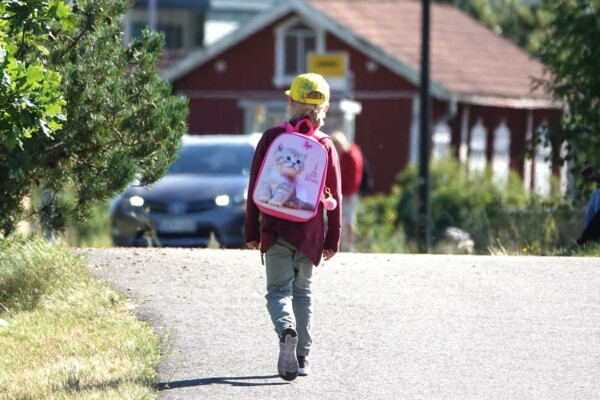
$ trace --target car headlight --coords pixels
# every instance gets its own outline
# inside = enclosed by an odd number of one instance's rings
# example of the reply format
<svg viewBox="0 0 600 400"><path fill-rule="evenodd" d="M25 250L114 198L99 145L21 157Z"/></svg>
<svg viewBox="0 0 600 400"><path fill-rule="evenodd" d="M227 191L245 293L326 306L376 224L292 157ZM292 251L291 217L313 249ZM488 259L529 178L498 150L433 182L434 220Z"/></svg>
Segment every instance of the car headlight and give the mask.
<svg viewBox="0 0 600 400"><path fill-rule="evenodd" d="M215 197L215 204L218 206L223 207L242 204L247 200L247 191L246 193L230 196L225 194L219 195Z"/></svg>
<svg viewBox="0 0 600 400"><path fill-rule="evenodd" d="M140 196L139 196L136 195L129 198L129 204L134 207L142 207L144 204L144 199Z"/></svg>
<svg viewBox="0 0 600 400"><path fill-rule="evenodd" d="M230 198L228 195L224 194L215 197L215 204L218 206L224 207L229 205L230 203Z"/></svg>

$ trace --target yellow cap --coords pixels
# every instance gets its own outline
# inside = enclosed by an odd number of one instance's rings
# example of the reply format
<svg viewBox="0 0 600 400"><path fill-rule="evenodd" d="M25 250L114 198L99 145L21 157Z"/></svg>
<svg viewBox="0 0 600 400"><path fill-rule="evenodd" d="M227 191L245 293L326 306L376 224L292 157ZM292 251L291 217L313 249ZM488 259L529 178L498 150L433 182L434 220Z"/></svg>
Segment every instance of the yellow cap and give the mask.
<svg viewBox="0 0 600 400"><path fill-rule="evenodd" d="M290 89L284 93L292 99L292 100L307 104L312 104L317 105L329 103L330 95L329 85L321 75L313 73L305 73L297 76L293 81ZM308 95L312 92L317 92L322 94L324 98L309 98Z"/></svg>

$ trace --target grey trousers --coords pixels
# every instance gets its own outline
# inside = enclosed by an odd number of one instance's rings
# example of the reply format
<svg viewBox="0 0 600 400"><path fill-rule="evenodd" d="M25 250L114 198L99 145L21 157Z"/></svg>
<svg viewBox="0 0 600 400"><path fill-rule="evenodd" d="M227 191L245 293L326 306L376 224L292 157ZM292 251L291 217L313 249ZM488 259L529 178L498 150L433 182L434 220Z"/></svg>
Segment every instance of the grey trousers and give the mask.
<svg viewBox="0 0 600 400"><path fill-rule="evenodd" d="M312 342L310 333L312 314L312 296L311 287L313 267L312 261L292 245L278 238L276 243L266 252L267 293L265 297L267 301L267 307L278 336L287 328L294 328L298 334L297 354L301 356L308 356Z"/></svg>

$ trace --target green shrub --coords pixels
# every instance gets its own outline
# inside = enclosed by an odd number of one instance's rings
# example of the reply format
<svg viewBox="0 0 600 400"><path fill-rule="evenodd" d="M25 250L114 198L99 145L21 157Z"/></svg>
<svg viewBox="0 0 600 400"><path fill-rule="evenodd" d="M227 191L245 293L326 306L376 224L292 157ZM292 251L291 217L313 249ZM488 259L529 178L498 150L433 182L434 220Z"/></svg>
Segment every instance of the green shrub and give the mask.
<svg viewBox="0 0 600 400"><path fill-rule="evenodd" d="M493 183L489 173L482 173L475 176L470 176L469 172L454 159L445 159L432 164L430 177L431 181L430 201L432 222L432 241L434 245L443 240L445 231L450 227L457 227L469 233L474 238L478 238L475 242L475 249L480 252L487 249L494 235L494 230L502 216L502 211L507 208L522 208L526 201L527 194L519 180L514 174L510 175L506 190L502 190ZM398 184L400 188L400 198L398 204L398 215L397 224L404 226L409 241L417 240L418 174L416 168L412 165L398 176Z"/></svg>
<svg viewBox="0 0 600 400"><path fill-rule="evenodd" d="M446 159L432 163L430 176L431 187L430 198L432 225L432 242L434 249L445 252L451 251L445 240L445 233L448 227L456 227L468 233L474 241L474 251L481 254L506 252L543 254L571 246L579 235L582 226L584 206L575 207L569 202L562 198L554 181L552 194L547 197L540 197L525 189L523 181L512 171L505 186L494 185L489 171L473 176L455 159ZM412 166L401 173L390 195L381 195L362 199L359 207L357 251L399 252L415 251L418 232L418 173L416 167Z"/></svg>
<svg viewBox="0 0 600 400"><path fill-rule="evenodd" d="M84 221L72 221L65 232L65 239L68 244L73 246L88 247L111 247L109 216L109 206L110 200L106 200L98 203L92 207L88 218Z"/></svg>
<svg viewBox="0 0 600 400"><path fill-rule="evenodd" d="M576 239L580 236L583 226L585 207L575 208L566 202L557 203L547 199L542 199L538 196L532 196L525 207L521 209L504 209L493 230L495 243L490 246L491 250L502 246L502 252L533 254L550 254L573 246Z"/></svg>
<svg viewBox="0 0 600 400"><path fill-rule="evenodd" d="M379 194L374 196L365 197L360 200L358 208L357 217L356 251L364 253L406 253L407 251L405 236L403 230L395 224L397 217L397 213L396 206L398 197L393 195L387 196Z"/></svg>
<svg viewBox="0 0 600 400"><path fill-rule="evenodd" d="M61 241L70 246L81 247L109 247L111 243L109 221L109 209L110 199L97 201L90 205L88 211L82 215L80 219L75 219L72 213L64 213L69 216L63 223L65 230L57 231L52 231L54 236L58 237ZM31 221L31 229L33 234L45 234L46 225L52 225L43 223L40 217L47 215L39 211L44 208L43 200L45 194L40 190L36 190L32 192L31 203L31 208L36 211L32 213L38 216ZM75 193L71 188L66 188L63 194L68 202L76 202ZM49 215L54 215L53 210L48 210Z"/></svg>

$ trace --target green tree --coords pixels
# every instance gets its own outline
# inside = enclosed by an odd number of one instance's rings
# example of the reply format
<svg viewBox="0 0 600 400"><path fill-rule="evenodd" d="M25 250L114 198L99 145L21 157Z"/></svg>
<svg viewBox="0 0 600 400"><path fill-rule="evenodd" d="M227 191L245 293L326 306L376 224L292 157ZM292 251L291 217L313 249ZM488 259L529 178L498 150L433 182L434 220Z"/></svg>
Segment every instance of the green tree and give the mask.
<svg viewBox="0 0 600 400"><path fill-rule="evenodd" d="M65 101L60 90L61 78L59 73L47 68L46 59L48 52L47 46L61 30L69 30L73 24L70 8L65 0L30 0L26 1L12 0L1 0L0 6L0 146L11 148L23 145L23 140L40 133L50 137L59 129L64 118Z"/></svg>
<svg viewBox="0 0 600 400"><path fill-rule="evenodd" d="M536 55L538 52L542 36L551 18L550 12L545 8L541 2L530 4L526 4L521 0L442 0L439 2L454 4L462 10L478 20L489 28L518 45L532 54Z"/></svg>
<svg viewBox="0 0 600 400"><path fill-rule="evenodd" d="M567 142L567 155L565 159L571 162L573 170L578 171L584 164L598 164L600 157L600 0L546 0L546 6L553 16L550 26L541 44L540 56L548 71L546 78L540 81L552 95L566 106L562 127L559 131L549 132L555 151L561 143ZM585 187L579 186L580 191L586 192Z"/></svg>
<svg viewBox="0 0 600 400"><path fill-rule="evenodd" d="M136 178L143 184L151 183L163 175L176 156L181 136L186 132L187 100L173 96L171 86L157 74L157 61L163 47L163 36L147 31L127 46L122 45L121 16L131 8L133 1L111 0L80 0L76 1L72 12L76 22L73 30L62 34L51 44L48 64L63 76L62 86L67 104L68 120L63 123L62 130L53 137L39 135L28 140L25 152L18 149L0 149L0 178L5 190L0 196L0 233L10 233L23 215L22 198L37 188L43 188L48 195L45 203L32 209L53 228L63 228L71 218L82 221L88 217L90 208L99 200L108 198L120 192Z"/></svg>

